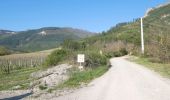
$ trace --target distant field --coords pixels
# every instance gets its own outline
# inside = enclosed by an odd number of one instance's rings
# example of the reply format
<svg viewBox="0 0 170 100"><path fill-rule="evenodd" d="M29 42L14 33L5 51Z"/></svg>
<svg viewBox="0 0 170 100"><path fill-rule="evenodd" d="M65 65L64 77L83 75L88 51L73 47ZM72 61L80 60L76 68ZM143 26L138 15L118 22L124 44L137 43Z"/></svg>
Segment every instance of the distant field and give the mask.
<svg viewBox="0 0 170 100"><path fill-rule="evenodd" d="M53 50L54 50L56 49L52 49L48 50L42 51L30 53L14 54L4 56L0 56L0 59L10 59L8 58L13 59L26 57L36 57L40 56L45 57L50 54Z"/></svg>

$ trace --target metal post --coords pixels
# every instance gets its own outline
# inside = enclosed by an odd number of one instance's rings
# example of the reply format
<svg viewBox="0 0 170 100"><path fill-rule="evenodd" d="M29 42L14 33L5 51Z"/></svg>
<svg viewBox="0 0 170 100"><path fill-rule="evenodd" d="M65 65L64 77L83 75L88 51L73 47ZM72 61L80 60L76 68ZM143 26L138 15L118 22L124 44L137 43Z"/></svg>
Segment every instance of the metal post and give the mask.
<svg viewBox="0 0 170 100"><path fill-rule="evenodd" d="M143 18L141 18L141 49L143 55L144 53L144 42L143 29Z"/></svg>
<svg viewBox="0 0 170 100"><path fill-rule="evenodd" d="M81 63L80 61L80 65L81 67Z"/></svg>

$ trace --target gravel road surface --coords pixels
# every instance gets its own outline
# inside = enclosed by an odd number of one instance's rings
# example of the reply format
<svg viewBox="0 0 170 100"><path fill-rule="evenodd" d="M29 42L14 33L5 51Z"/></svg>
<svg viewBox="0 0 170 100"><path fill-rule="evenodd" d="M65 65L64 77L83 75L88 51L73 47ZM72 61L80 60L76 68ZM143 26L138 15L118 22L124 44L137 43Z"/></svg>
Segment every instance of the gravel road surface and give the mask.
<svg viewBox="0 0 170 100"><path fill-rule="evenodd" d="M96 79L90 83L88 87L85 87L70 94L63 96L58 97L52 99L57 100L170 100L170 84L168 78L165 82L165 79L160 76L156 73L140 65L128 61L123 57L119 57L121 58L115 58L111 59L111 62L112 66L109 71L99 78Z"/></svg>

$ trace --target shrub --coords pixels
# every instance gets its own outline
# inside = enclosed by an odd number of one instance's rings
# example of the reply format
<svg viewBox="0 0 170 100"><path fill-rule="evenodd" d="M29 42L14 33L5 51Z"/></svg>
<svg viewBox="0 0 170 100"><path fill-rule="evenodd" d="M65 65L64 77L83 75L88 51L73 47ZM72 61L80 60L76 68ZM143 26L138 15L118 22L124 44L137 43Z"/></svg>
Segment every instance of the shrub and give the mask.
<svg viewBox="0 0 170 100"><path fill-rule="evenodd" d="M110 58L113 57L118 57L123 56L128 54L128 51L124 48L120 49L119 51L115 51L106 53L106 57Z"/></svg>
<svg viewBox="0 0 170 100"><path fill-rule="evenodd" d="M125 48L121 48L120 51L121 55L124 56L122 55L127 55L128 53L128 52Z"/></svg>
<svg viewBox="0 0 170 100"><path fill-rule="evenodd" d="M69 51L68 50L60 49L61 50L56 50L54 51L47 57L45 65L50 66L56 65L60 62L67 58L69 54Z"/></svg>
<svg viewBox="0 0 170 100"><path fill-rule="evenodd" d="M85 66L88 67L97 67L103 65L107 65L107 59L105 55L102 55L98 53L94 52L90 52L86 54Z"/></svg>
<svg viewBox="0 0 170 100"><path fill-rule="evenodd" d="M4 47L1 47L0 45L0 56L11 54L9 53L11 52Z"/></svg>
<svg viewBox="0 0 170 100"><path fill-rule="evenodd" d="M117 52L113 52L113 57L118 57L122 56L122 53L119 51L115 51Z"/></svg>
<svg viewBox="0 0 170 100"><path fill-rule="evenodd" d="M109 52L105 54L107 58L112 58L113 57L112 52Z"/></svg>
<svg viewBox="0 0 170 100"><path fill-rule="evenodd" d="M39 89L42 90L43 90L47 89L47 86L41 85L39 85Z"/></svg>
<svg viewBox="0 0 170 100"><path fill-rule="evenodd" d="M87 44L83 41L67 40L65 40L62 45L63 48L71 50L84 50L85 49Z"/></svg>

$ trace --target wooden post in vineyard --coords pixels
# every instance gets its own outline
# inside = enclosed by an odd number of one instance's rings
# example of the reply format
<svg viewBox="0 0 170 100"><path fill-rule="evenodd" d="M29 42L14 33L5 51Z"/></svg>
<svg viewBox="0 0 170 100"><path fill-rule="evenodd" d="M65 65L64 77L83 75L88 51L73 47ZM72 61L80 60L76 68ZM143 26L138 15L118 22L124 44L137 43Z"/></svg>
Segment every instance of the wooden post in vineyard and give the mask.
<svg viewBox="0 0 170 100"><path fill-rule="evenodd" d="M42 64L43 60L42 56L41 55L41 60L40 64Z"/></svg>
<svg viewBox="0 0 170 100"><path fill-rule="evenodd" d="M19 67L21 66L20 59L18 63Z"/></svg>
<svg viewBox="0 0 170 100"><path fill-rule="evenodd" d="M33 67L32 60L31 58L31 67Z"/></svg>
<svg viewBox="0 0 170 100"><path fill-rule="evenodd" d="M12 63L10 59L9 64L9 71L12 67Z"/></svg>
<svg viewBox="0 0 170 100"><path fill-rule="evenodd" d="M7 74L11 73L10 72L10 61L7 61Z"/></svg>

